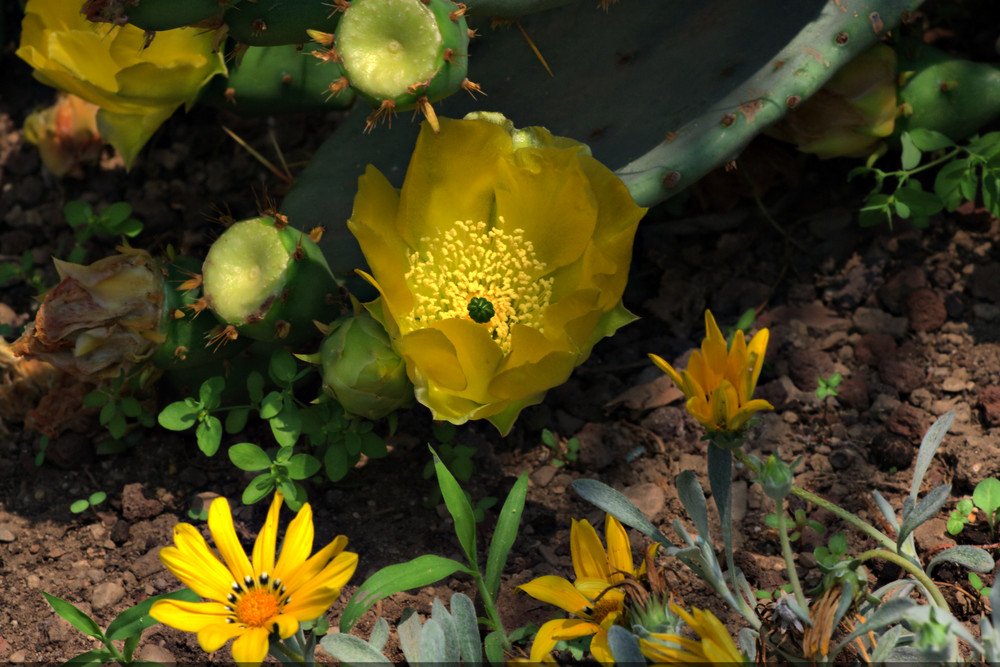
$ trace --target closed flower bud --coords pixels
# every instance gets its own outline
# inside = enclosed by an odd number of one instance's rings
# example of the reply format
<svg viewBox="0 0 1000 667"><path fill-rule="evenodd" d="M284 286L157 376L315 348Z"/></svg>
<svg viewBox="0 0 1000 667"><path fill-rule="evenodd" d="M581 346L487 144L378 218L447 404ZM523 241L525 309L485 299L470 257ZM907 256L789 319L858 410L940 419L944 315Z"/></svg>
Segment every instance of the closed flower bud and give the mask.
<svg viewBox="0 0 1000 667"><path fill-rule="evenodd" d="M325 390L340 403L347 412L372 420L383 418L395 410L409 406L413 401L413 388L407 376L404 360L391 348L388 333L370 314L363 313L343 318L334 323L329 334L321 345L320 356Z"/></svg>
<svg viewBox="0 0 1000 667"><path fill-rule="evenodd" d="M802 459L797 459L792 465L788 465L772 453L762 465L760 477L755 480L760 483L766 495L775 500L782 500L789 494L793 485L794 469Z"/></svg>

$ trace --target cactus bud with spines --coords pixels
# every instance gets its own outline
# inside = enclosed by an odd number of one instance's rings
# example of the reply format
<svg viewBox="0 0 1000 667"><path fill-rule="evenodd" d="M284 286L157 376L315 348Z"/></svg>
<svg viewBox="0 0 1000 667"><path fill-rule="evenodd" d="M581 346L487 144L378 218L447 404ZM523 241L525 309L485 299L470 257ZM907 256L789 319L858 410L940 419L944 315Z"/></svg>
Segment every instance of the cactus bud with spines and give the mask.
<svg viewBox="0 0 1000 667"><path fill-rule="evenodd" d="M377 109L369 119L368 127L398 111L417 108L434 127L437 120L430 103L471 85L466 78L468 53L469 31L464 16L465 6L448 0L355 0L336 3L343 13L334 35L332 49L344 72L344 78L333 85L338 88L348 84ZM324 40L322 33L312 33L313 40Z"/></svg>
<svg viewBox="0 0 1000 667"><path fill-rule="evenodd" d="M203 265L204 302L223 324L234 327L238 334L262 341L295 345L317 335L313 320L330 321L340 313L337 303L339 287L316 243L322 233L322 227L309 233L290 227L285 218L261 216L235 223L219 236L210 248Z"/></svg>
<svg viewBox="0 0 1000 667"><path fill-rule="evenodd" d="M320 347L319 356L325 392L334 398L347 412L372 420L380 419L397 410L414 404L413 387L407 376L405 362L392 348L387 332L370 314L362 310L354 315L341 318L329 326L327 335Z"/></svg>

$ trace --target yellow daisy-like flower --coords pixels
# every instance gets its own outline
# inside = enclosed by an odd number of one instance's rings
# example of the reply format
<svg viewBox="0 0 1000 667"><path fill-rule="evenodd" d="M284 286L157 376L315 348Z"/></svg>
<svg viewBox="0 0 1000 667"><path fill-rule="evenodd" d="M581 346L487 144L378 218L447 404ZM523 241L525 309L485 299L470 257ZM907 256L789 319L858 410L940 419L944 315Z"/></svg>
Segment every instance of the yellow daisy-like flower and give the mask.
<svg viewBox="0 0 1000 667"><path fill-rule="evenodd" d="M260 664L267 654L269 635L276 632L283 639L295 634L300 622L314 620L326 611L353 574L357 564L357 554L344 551L348 540L341 535L311 557L314 532L310 505L305 503L288 527L280 554L275 560L278 517L283 500L281 493L276 493L265 523L254 544L251 561L247 556L236 535L228 502L221 497L214 500L209 510L208 525L222 561L215 554L195 527L184 522L174 527L175 545L161 549L160 558L168 569L193 591L211 601L201 602L162 600L152 606L150 615L161 623L186 632L196 632L201 649L213 653L234 637L231 652L236 663Z"/></svg>
<svg viewBox="0 0 1000 667"><path fill-rule="evenodd" d="M699 351L692 352L687 368L679 373L667 362L655 354L649 355L653 362L670 377L687 398L686 409L710 431L735 432L740 430L757 411L774 409L766 400L752 398L761 370L769 337L768 329L763 329L756 333L748 345L742 331L737 331L730 347L710 311L705 311L706 336Z"/></svg>
<svg viewBox="0 0 1000 667"><path fill-rule="evenodd" d="M593 635L590 651L599 662L609 664L615 663L607 640L609 628L621 619L624 612L625 596L621 589L613 587L628 576L639 577L644 573L644 563L638 570L634 568L630 544L626 531L620 522L609 514L606 518L605 531L608 546L605 550L594 528L585 520L573 520L571 531L571 552L576 581L572 583L563 578L552 575L539 577L516 588L535 598L554 605L574 615L577 618L549 620L539 629L531 649L529 662L554 662L551 653L558 641Z"/></svg>
<svg viewBox="0 0 1000 667"><path fill-rule="evenodd" d="M719 619L709 611L692 608L692 612L688 613L677 605L670 605L671 611L681 617L700 639L694 640L677 635L665 633L654 633L650 635L653 639L639 638L640 650L647 658L658 664L677 664L700 663L727 664L747 662L744 657L737 648L732 638Z"/></svg>

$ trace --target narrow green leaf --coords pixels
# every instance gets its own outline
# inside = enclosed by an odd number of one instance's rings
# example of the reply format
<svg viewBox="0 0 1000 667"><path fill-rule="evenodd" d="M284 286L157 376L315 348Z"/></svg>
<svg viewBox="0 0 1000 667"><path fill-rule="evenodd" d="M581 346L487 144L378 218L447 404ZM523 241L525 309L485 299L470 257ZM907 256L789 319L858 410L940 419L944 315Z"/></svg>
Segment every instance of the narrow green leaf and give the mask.
<svg viewBox="0 0 1000 667"><path fill-rule="evenodd" d="M929 577L937 563L946 561L955 563L974 572L987 573L993 570L995 563L991 555L983 549L972 545L960 545L946 549L935 556L928 564L925 570Z"/></svg>
<svg viewBox="0 0 1000 667"><path fill-rule="evenodd" d="M87 667L91 665L101 665L108 662L114 662L115 656L107 649L102 648L98 649L93 649L73 657L62 664L62 667Z"/></svg>
<svg viewBox="0 0 1000 667"><path fill-rule="evenodd" d="M923 437L914 466L914 471L908 500L915 503L925 474L936 452L943 441L944 436L955 419L955 412L951 410L943 415L934 422Z"/></svg>
<svg viewBox="0 0 1000 667"><path fill-rule="evenodd" d="M94 620L74 605L58 597L42 592L43 596L57 614L67 621L74 627L89 636L104 640L104 634Z"/></svg>
<svg viewBox="0 0 1000 667"><path fill-rule="evenodd" d="M392 664L380 651L359 637L344 633L332 633L324 636L320 641L321 646L330 656L346 665L381 665L388 666Z"/></svg>
<svg viewBox="0 0 1000 667"><path fill-rule="evenodd" d="M245 471L255 471L267 469L271 466L271 459L265 451L254 443L245 442L233 445L229 448L228 453L231 462L238 468Z"/></svg>
<svg viewBox="0 0 1000 667"><path fill-rule="evenodd" d="M456 534L470 565L478 571L476 541L476 528L474 512L466 496L456 479L448 470L432 447L430 447L433 459L439 487L448 510L454 521Z"/></svg>
<svg viewBox="0 0 1000 667"><path fill-rule="evenodd" d="M897 549L901 549L906 538L919 526L937 514L950 497L951 484L943 484L928 492L922 500L914 506L911 512L904 512L903 519L897 538Z"/></svg>
<svg viewBox="0 0 1000 667"><path fill-rule="evenodd" d="M674 547L673 543L657 529L641 512L636 506L621 493L601 482L591 479L579 479L572 482L573 489L587 501L599 508L614 516L625 525L632 527L666 547L670 548Z"/></svg>
<svg viewBox="0 0 1000 667"><path fill-rule="evenodd" d="M473 571L457 561L439 556L427 554L407 562L388 566L376 572L360 586L347 604L342 614L339 625L341 633L347 633L370 606L379 600L399 592L432 584L459 571L472 575Z"/></svg>
<svg viewBox="0 0 1000 667"><path fill-rule="evenodd" d="M451 612L454 620L460 648L460 655L462 662L466 665L478 665L482 663L483 652L475 606L471 599L461 592L454 594L450 601Z"/></svg>
<svg viewBox="0 0 1000 667"><path fill-rule="evenodd" d="M675 477L675 487L682 504L695 525L699 535L709 541L710 537L708 525L707 505L704 492L693 471L685 470ZM777 515L767 515L765 522L773 516L774 528L777 524Z"/></svg>
<svg viewBox="0 0 1000 667"><path fill-rule="evenodd" d="M527 474L523 474L514 485L509 493L499 514L492 538L488 553L484 580L487 592L495 598L499 588L500 578L509 554L517 535L526 497L528 486L528 479Z"/></svg>

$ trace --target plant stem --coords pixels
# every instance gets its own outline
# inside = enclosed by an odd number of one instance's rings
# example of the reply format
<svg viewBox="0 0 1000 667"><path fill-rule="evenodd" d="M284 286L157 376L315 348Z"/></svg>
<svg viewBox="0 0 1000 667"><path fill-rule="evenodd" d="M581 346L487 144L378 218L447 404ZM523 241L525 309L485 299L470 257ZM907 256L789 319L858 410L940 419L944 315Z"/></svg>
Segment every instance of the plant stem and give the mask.
<svg viewBox="0 0 1000 667"><path fill-rule="evenodd" d="M887 548L896 551L896 542L859 517L835 504L799 487L793 486L790 492L832 513L874 539ZM738 459L756 475L760 472L754 463L741 449L736 449L735 453Z"/></svg>
<svg viewBox="0 0 1000 667"><path fill-rule="evenodd" d="M873 558L881 558L897 565L906 571L923 585L934 605L950 611L949 607L940 590L923 570L907 558L896 553L883 549L872 549L861 554L857 557L859 561L864 562Z"/></svg>
<svg viewBox="0 0 1000 667"><path fill-rule="evenodd" d="M486 587L485 582L480 572L478 567L474 567L476 584L480 594L486 614L494 630L499 630L502 637L505 649L509 649L511 645L492 597Z"/></svg>
<svg viewBox="0 0 1000 667"><path fill-rule="evenodd" d="M300 664L313 664L311 663L306 663L304 656L288 647L282 640L278 639L277 641L270 641L269 650L274 652L275 657L279 658L283 662L294 662Z"/></svg>
<svg viewBox="0 0 1000 667"><path fill-rule="evenodd" d="M777 528L781 545L782 554L785 559L789 582L792 587L796 601L802 609L808 609L808 605L800 584L788 536L786 520L783 503L783 500L775 500L777 520Z"/></svg>

